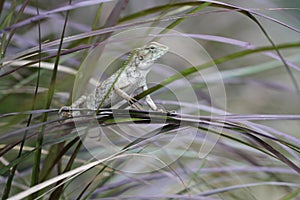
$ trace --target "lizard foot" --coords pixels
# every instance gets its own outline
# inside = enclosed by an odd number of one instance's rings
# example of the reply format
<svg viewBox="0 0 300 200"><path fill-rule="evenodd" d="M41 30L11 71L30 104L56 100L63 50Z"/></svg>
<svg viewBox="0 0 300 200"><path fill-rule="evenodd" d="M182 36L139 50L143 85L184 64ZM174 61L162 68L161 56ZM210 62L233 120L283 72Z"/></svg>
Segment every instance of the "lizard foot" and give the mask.
<svg viewBox="0 0 300 200"><path fill-rule="evenodd" d="M135 109L139 110L143 110L143 109L142 105L138 102L139 101L134 98L132 96L128 101L129 104Z"/></svg>
<svg viewBox="0 0 300 200"><path fill-rule="evenodd" d="M71 113L72 107L68 106L63 106L59 109L58 114L60 119L64 119L72 117L72 111Z"/></svg>

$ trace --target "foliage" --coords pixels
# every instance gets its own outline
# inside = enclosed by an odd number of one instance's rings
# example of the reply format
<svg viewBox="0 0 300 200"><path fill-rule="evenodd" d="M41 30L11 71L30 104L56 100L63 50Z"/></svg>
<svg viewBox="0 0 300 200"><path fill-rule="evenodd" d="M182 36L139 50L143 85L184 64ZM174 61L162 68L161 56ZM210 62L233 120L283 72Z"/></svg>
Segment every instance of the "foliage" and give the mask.
<svg viewBox="0 0 300 200"><path fill-rule="evenodd" d="M2 199L99 199L172 199L296 199L300 197L300 181L299 94L300 60L298 55L300 47L298 23L299 15L298 5L276 5L266 0L264 5L253 2L240 2L236 5L217 1L130 1L126 0L46 1L15 1L0 1L0 32L1 36L0 79L0 157L1 191ZM156 112L144 110L127 110L128 103L116 107L99 109L97 116L87 115L63 121L56 115L61 105L69 105L72 99L71 87L81 82L79 72L91 73L85 64L90 58L92 50L102 45L113 46L113 36L121 31L133 29L138 27L161 27L160 38L178 37L194 39L208 51L212 59L198 65L188 64L182 60L178 61L170 54L161 59L176 70L175 74L158 67L153 70L153 75L168 74L164 78L144 92L137 92L134 97L144 105L144 97L149 94L169 112ZM177 101L173 96L191 88L195 92L199 102ZM226 107L220 106L224 104L218 84L224 84L226 95ZM207 74L204 79L198 74L214 68L217 64L218 72ZM102 140L108 136L107 146L93 146L97 140ZM132 35L123 42L138 41L138 36ZM88 132L97 130L101 133L95 137L89 137ZM188 80L192 85L183 85L182 79ZM124 58L116 58L119 63L126 62ZM170 30L176 30L182 32L176 35ZM217 87L215 95L211 95L212 90ZM101 49L96 56L104 54Z"/></svg>

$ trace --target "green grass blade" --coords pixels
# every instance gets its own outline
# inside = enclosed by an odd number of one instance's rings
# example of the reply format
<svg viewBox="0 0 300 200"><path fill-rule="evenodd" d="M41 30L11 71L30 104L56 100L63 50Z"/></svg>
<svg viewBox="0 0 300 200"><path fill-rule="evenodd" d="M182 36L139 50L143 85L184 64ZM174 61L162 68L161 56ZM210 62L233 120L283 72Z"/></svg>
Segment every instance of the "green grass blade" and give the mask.
<svg viewBox="0 0 300 200"><path fill-rule="evenodd" d="M256 49L252 49L241 51L234 53L228 55L217 59L215 59L212 61L198 66L194 66L181 71L178 73L172 76L167 78L160 83L137 95L134 98L138 100L144 97L149 94L150 94L159 89L183 77L186 77L200 70L206 69L206 68L232 60L239 58L256 53L267 51L270 51L276 49L272 46L267 46L263 47L260 47ZM290 43L278 45L277 46L276 48L278 49L295 48L300 46L300 45L299 41L298 43Z"/></svg>
<svg viewBox="0 0 300 200"><path fill-rule="evenodd" d="M46 103L46 109L49 109L51 104L55 89L55 85L58 67L60 59L60 54L62 49L63 41L67 24L68 20L69 12L67 12L63 29L61 36L61 40L58 49L57 57L56 58L52 75ZM32 173L31 186L37 185L39 182L40 171L41 153L41 149L43 142L44 133L45 129L45 126L42 126L41 129L40 134L39 132L36 144L37 150L35 153L35 156L33 168ZM47 113L43 113L42 118L42 122L46 122L47 120ZM29 198L33 199L39 194L34 194ZM69 3L71 3L71 0L70 1Z"/></svg>

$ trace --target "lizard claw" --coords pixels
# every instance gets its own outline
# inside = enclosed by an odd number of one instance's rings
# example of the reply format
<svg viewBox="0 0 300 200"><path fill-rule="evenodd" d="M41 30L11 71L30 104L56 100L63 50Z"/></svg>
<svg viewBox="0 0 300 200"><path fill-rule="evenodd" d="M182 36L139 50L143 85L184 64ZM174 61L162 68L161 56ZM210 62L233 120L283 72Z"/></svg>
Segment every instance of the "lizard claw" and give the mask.
<svg viewBox="0 0 300 200"><path fill-rule="evenodd" d="M138 102L138 100L132 97L128 100L128 103L134 108L138 110L143 110L143 109L142 105Z"/></svg>
<svg viewBox="0 0 300 200"><path fill-rule="evenodd" d="M134 104L138 102L138 100L132 97L128 100L128 102L130 105Z"/></svg>

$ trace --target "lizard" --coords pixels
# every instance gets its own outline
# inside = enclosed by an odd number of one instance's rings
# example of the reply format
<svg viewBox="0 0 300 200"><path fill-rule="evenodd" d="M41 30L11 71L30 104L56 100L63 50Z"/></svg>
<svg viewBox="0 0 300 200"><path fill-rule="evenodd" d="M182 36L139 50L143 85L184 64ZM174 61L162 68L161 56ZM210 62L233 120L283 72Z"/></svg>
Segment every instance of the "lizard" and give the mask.
<svg viewBox="0 0 300 200"><path fill-rule="evenodd" d="M133 104L138 101L130 96L133 92L139 88L142 88L143 91L147 90L146 77L151 69L152 64L158 59L168 52L168 47L164 45L157 42L151 42L140 48L137 48L132 51L128 63L125 67L118 70L105 80L98 85L93 92L87 95L83 95L73 103L69 106L64 106L60 108L59 113L60 116L65 117L76 116L80 114L80 111L75 111L73 115L71 112L67 112L64 110L71 110L74 108L85 108L93 110L96 110L100 108L106 108L119 102L123 99L127 100L131 105L134 109L142 110L143 108L139 105ZM150 108L154 111L163 111L158 108L149 95L145 97L146 102Z"/></svg>

